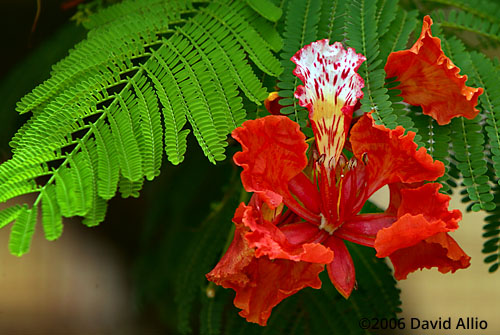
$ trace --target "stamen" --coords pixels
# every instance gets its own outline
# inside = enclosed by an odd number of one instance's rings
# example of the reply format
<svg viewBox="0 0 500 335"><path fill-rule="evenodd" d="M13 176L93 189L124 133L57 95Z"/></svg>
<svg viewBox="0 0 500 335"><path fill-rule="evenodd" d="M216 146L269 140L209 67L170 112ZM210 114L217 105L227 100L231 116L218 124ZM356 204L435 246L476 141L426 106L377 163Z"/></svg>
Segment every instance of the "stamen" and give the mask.
<svg viewBox="0 0 500 335"><path fill-rule="evenodd" d="M365 164L363 165L367 165L369 160L368 161L368 156L366 152L363 153L361 158L363 163Z"/></svg>
<svg viewBox="0 0 500 335"><path fill-rule="evenodd" d="M337 203L337 218L339 219L341 218L340 213L340 204L342 196L342 189L344 178L343 180L343 175L341 175L341 179L340 179L338 196Z"/></svg>

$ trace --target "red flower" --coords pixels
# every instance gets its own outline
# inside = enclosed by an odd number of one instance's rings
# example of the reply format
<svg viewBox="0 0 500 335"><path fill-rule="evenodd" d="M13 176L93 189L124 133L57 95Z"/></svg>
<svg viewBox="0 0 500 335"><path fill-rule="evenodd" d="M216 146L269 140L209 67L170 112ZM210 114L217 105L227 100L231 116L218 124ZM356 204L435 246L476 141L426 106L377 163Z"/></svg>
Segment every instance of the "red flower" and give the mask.
<svg viewBox="0 0 500 335"><path fill-rule="evenodd" d="M378 257L384 257L389 256L394 266L396 280L405 279L409 273L418 269L436 267L443 273L467 267L470 265L470 258L447 233L458 229L458 222L462 216L459 210L448 211L449 196L437 192L442 185L433 183L412 189L406 189L397 184L391 190L391 204L388 211L397 216L397 221L387 228L382 229L378 232L375 242Z"/></svg>
<svg viewBox="0 0 500 335"><path fill-rule="evenodd" d="M249 321L265 326L271 313L272 308L284 299L305 287L320 288L321 282L317 275L324 269L324 263L330 262L333 257L333 252L318 244L295 244L288 242L286 236L274 225L282 218L272 215L261 215L265 213L274 213L254 194L248 206L241 204L238 208L233 219L236 226L234 238L227 251L217 265L207 276L209 280L226 288L233 288L236 292L234 305L243 310L239 313ZM277 242L269 239L270 245L263 244L260 248L255 248L259 243L259 236L267 230ZM265 216L272 221L265 220ZM266 253L266 247L270 252Z"/></svg>
<svg viewBox="0 0 500 335"><path fill-rule="evenodd" d="M208 279L236 291L235 305L243 310L239 313L250 321L264 325L273 307L286 297L307 286L320 288L318 275L326 264L330 280L344 297L349 297L355 285L354 265L344 240L376 248L379 257L389 256L396 266L396 279L405 278L408 273L424 267L436 267L443 272L467 267L469 258L446 233L457 228L460 212L447 210L448 197L437 193L438 184L422 185L424 181L434 181L444 173L443 163L432 160L424 148L417 149L412 131L405 135L402 126L392 130L375 125L370 114L363 115L349 131L354 107L362 94L363 81L356 72L364 57L355 53L353 49L344 50L339 42L329 47L327 39L305 46L291 59L298 65L294 72L305 82L295 91L300 104L308 108L316 142L310 165L306 153L308 146L298 124L283 116L274 115L245 122L231 134L240 143L243 150L234 155L234 162L243 168L241 177L244 189L255 194L248 206L241 204L235 215L236 232L232 245L215 268L207 275ZM384 185L389 185L391 192L391 204L384 214L358 214L370 196ZM416 198L427 197L422 205L414 204ZM343 149L352 151L352 158L346 159Z"/></svg>
<svg viewBox="0 0 500 335"><path fill-rule="evenodd" d="M432 19L427 15L424 19L421 35L411 49L390 53L385 66L387 77L396 77L401 84L395 88L402 91L401 95L407 103L421 106L424 114L432 116L440 125L448 124L452 118L460 116L472 119L478 114L477 106L478 96L483 93L483 88L472 88L465 85L468 76L459 75L460 69L454 65L450 59L445 56L441 48L441 42L439 38L432 36L431 31Z"/></svg>

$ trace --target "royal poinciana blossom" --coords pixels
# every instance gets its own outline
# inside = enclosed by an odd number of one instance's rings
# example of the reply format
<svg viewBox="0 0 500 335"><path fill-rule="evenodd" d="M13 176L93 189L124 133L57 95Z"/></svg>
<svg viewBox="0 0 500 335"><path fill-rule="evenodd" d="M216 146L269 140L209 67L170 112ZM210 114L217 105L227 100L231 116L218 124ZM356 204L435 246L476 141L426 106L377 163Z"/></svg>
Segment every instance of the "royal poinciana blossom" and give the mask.
<svg viewBox="0 0 500 335"><path fill-rule="evenodd" d="M397 88L402 91L401 95L407 103L421 106L423 113L432 117L441 125L449 123L452 118L462 116L472 120L479 112L475 107L479 97L483 92L483 88L472 88L465 85L468 76L459 75L460 69L454 65L450 59L443 54L440 38L432 36L431 30L432 20L429 16L425 16L420 37L410 49L391 53L388 58L385 68L388 77L396 77L400 84Z"/></svg>
<svg viewBox="0 0 500 335"><path fill-rule="evenodd" d="M226 253L217 265L206 277L213 282L236 291L235 306L241 309L240 315L250 321L265 325L273 307L285 298L306 287L320 288L321 284L318 275L326 267L331 282L344 297L349 297L355 285L355 267L344 240L375 248L377 257L389 257L394 265L396 279L404 279L409 273L419 269L435 267L444 273L467 267L470 259L447 233L457 229L461 214L458 210L448 211L449 197L439 193L440 184L423 182L434 181L445 173L443 163L433 160L423 147L417 150L412 131L406 134L402 126L392 130L375 124L370 114L363 115L351 126L354 107L362 95L363 81L356 71L365 58L349 47L346 51L338 41L331 46L326 39L304 46L292 59L297 66L294 72L303 82L305 86L299 86L295 94L300 104L308 109L315 140L307 157L308 145L299 125L284 116L274 115L246 122L231 133L244 149L233 156L235 163L243 168L241 179L246 191L255 193L248 205L240 204L233 219L236 226L234 238ZM360 214L361 209L370 196L386 184L390 189L390 204L384 213ZM401 69L398 80L409 87L419 81ZM459 115L471 115L460 111L447 112L446 119ZM423 43L415 57L429 54L425 50L427 44ZM442 70L443 81L449 80L447 72ZM463 99L470 101L470 95L464 94ZM441 112L432 109L431 116ZM421 39L431 36L423 33ZM441 65L429 63L429 67Z"/></svg>

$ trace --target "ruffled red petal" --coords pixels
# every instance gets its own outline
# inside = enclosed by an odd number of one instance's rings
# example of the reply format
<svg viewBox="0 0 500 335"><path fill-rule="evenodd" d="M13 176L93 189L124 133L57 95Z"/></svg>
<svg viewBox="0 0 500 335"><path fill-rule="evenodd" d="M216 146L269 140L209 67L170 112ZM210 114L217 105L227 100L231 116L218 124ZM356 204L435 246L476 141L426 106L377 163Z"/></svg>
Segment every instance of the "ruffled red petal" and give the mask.
<svg viewBox="0 0 500 335"><path fill-rule="evenodd" d="M400 126L393 130L387 128L382 125L376 125L372 118L371 114L364 114L356 123L353 127L350 134L350 140L353 151L358 160L366 163L368 196L384 185L398 182L411 183L423 181L433 181L444 174L444 166L442 162L433 160L424 147L417 150L417 145L413 140L416 134L408 130L407 135L404 135L405 130Z"/></svg>
<svg viewBox="0 0 500 335"><path fill-rule="evenodd" d="M401 95L407 103L421 106L424 114L432 116L440 125L448 124L453 117L463 116L472 120L479 112L476 108L478 97L483 92L483 88L472 88L465 85L468 76L459 75L460 69L454 65L450 59L445 56L441 48L441 42L439 38L432 36L431 31L432 19L427 15L424 19L421 35L411 49L390 53L385 68L388 77L396 77L400 84L397 88L402 91Z"/></svg>
<svg viewBox="0 0 500 335"><path fill-rule="evenodd" d="M434 183L424 185L414 189L401 189L401 203L398 210L398 219L390 227L381 229L377 234L374 246L377 251L377 257L384 257L389 256L396 269L396 279L406 278L407 274L418 269L436 267L442 272L454 271L457 269L467 267L470 259L446 233L458 229L458 221L462 218L459 210L448 211L449 196L438 193L441 184Z"/></svg>
<svg viewBox="0 0 500 335"><path fill-rule="evenodd" d="M248 228L249 232L244 235L250 248L255 248L255 256L258 257L266 256L270 259L286 259L294 261L302 261L325 264L331 262L333 258L333 252L321 244L317 243L306 243L296 244L289 241L286 236L277 226L270 222L262 219L260 213L250 206L246 206L242 219L242 223ZM295 234L304 232L303 226L292 226L299 231ZM291 234L290 228L287 233Z"/></svg>
<svg viewBox="0 0 500 335"><path fill-rule="evenodd" d="M397 250L414 245L432 236L442 232L449 232L458 228L458 223L461 219L461 212L457 210L448 211L448 206L450 197L439 193L439 189L443 186L437 183L430 183L414 189L401 189L401 202L397 212L398 217L397 221L392 225L379 231L376 238L375 245L378 257L385 257Z"/></svg>
<svg viewBox="0 0 500 335"><path fill-rule="evenodd" d="M454 272L459 269L467 268L470 264L470 258L458 245L455 240L446 233L438 233L413 246L395 251L389 257L394 266L395 271L394 275L397 280L406 279L408 274L419 269L437 267L441 273Z"/></svg>
<svg viewBox="0 0 500 335"><path fill-rule="evenodd" d="M206 275L207 279L226 288L230 288L236 291L234 302L235 307L242 309L239 314L250 322L256 323L265 326L273 307L287 297L306 287L321 288L319 274L324 268L324 264L291 261L284 259L271 260L267 257L255 257L255 250L250 247L246 237L248 229L241 223L249 209L243 203L236 212L235 216L236 228L233 240L227 251L213 270Z"/></svg>
<svg viewBox="0 0 500 335"><path fill-rule="evenodd" d="M286 117L273 115L258 119L246 121L232 132L232 136L242 145L243 151L235 154L233 159L235 163L244 168L241 177L243 185L248 192L256 192L273 209L283 202L283 196L288 194L288 182L305 168L307 163L306 151L308 147L305 141L305 136L300 130L300 126Z"/></svg>
<svg viewBox="0 0 500 335"><path fill-rule="evenodd" d="M247 231L243 224L237 223L233 239L229 247L224 255L213 270L206 275L208 280L228 288L245 287L250 283L250 279L245 271L242 271L254 260L254 250L248 247L248 243L244 237L244 235ZM246 206L242 203L237 209L233 220L236 222L241 222Z"/></svg>
<svg viewBox="0 0 500 335"><path fill-rule="evenodd" d="M287 184L302 171L307 165L306 153L308 146L305 140L305 136L300 130L300 126L285 116L276 116L272 115L259 119L247 121L233 131L232 135L242 146L243 151L235 154L233 158L235 163L244 168L241 177L244 188L249 192L255 192L267 203L270 208L275 208L283 202L296 213L310 222L318 223L320 219L318 214L300 204L292 195Z"/></svg>
<svg viewBox="0 0 500 335"><path fill-rule="evenodd" d="M446 222L441 220L427 221L422 214L414 215L406 214L402 216L390 227L382 229L377 234L374 246L377 251L377 257L385 257L390 255L397 250L415 245L428 238L436 234L449 231L446 227Z"/></svg>
<svg viewBox="0 0 500 335"><path fill-rule="evenodd" d="M234 305L242 310L239 314L250 322L258 323L262 326L265 326L273 308L275 306L284 299L296 293L305 287L309 287L317 289L321 288L321 281L318 274L324 270L324 265L304 262L297 262L279 259L272 261L264 257L262 258L254 258L252 262L245 270L249 278L249 283L243 287L232 287L236 292L236 296L234 300Z"/></svg>
<svg viewBox="0 0 500 335"><path fill-rule="evenodd" d="M389 189L390 199L388 207L384 213L392 215L397 217L398 210L400 206L401 202L401 196L402 198L401 192L403 189L412 188L417 188L423 185L423 182L413 183L407 184L409 183L403 183L399 182L397 183L392 183L388 185Z"/></svg>
<svg viewBox="0 0 500 335"><path fill-rule="evenodd" d="M455 209L451 211L448 210L450 198L448 195L439 193L439 189L441 189L442 185L437 183L429 183L414 189L401 189L401 194L402 196L400 205L398 209L398 217L408 214L414 216L422 214L425 219L430 222L440 220L445 222L446 228L449 232L458 228L458 222L462 219L462 215L460 211Z"/></svg>

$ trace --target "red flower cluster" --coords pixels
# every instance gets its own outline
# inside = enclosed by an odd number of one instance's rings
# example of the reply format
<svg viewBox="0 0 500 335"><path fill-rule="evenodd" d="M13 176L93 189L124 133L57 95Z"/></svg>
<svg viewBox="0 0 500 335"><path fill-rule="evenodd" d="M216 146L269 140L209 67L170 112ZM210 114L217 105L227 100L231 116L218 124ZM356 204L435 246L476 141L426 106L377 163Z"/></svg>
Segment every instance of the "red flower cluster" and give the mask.
<svg viewBox="0 0 500 335"><path fill-rule="evenodd" d="M436 267L443 273L468 267L470 259L447 233L457 229L461 214L458 210L448 211L449 197L438 192L440 184L423 182L435 180L444 174L444 164L433 160L423 147L417 150L412 131L405 135L402 126L392 130L375 125L370 114L365 114L351 126L354 107L362 94L363 81L356 71L365 58L349 47L346 51L339 41L330 46L327 40L321 40L304 47L292 59L297 66L294 72L304 83L295 93L301 105L308 108L316 144L307 158L308 145L299 125L284 116L274 115L246 122L231 133L244 149L233 156L235 163L243 168L241 179L246 190L254 193L248 205L240 204L233 219L236 226L234 238L225 255L207 277L210 281L236 291L235 306L241 309L240 315L249 321L265 325L273 307L285 298L306 287L321 288L319 274L326 266L331 282L344 297L349 297L355 285L355 267L344 240L376 248L377 257L389 257L395 267L395 279L403 279L417 269ZM474 107L481 90L465 87L465 76L458 76L459 71L441 51L439 39L430 35L430 18L426 17L421 37L412 49L391 54L386 65L388 76L398 78L404 99L409 103L422 105L424 111L443 124L456 116L473 117L477 112ZM385 185L390 187L390 204L384 213L358 214L372 194ZM432 91L438 83L431 85L426 82L437 80L443 82L438 96Z"/></svg>

